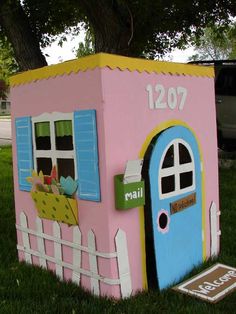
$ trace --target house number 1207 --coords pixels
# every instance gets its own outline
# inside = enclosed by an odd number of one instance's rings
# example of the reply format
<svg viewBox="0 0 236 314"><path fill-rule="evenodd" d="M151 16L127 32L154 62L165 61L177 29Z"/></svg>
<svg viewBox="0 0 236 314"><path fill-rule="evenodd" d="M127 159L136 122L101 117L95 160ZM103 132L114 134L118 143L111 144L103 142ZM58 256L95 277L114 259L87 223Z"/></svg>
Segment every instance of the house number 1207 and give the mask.
<svg viewBox="0 0 236 314"><path fill-rule="evenodd" d="M149 83L146 87L146 91L148 92L148 98L149 108L152 109L162 109L169 108L173 110L177 107L179 110L183 110L185 103L187 95L187 89L183 87L180 86L167 88L160 84L156 84L155 88L150 84Z"/></svg>

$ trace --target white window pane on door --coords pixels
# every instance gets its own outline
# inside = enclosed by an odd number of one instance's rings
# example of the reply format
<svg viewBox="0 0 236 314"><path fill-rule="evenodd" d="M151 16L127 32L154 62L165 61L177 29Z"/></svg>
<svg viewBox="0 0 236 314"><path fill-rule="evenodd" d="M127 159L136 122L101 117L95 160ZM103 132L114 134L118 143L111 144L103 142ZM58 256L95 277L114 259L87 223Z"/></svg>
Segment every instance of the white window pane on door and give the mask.
<svg viewBox="0 0 236 314"><path fill-rule="evenodd" d="M174 145L171 145L168 149L164 158L162 165L162 169L165 168L173 167L174 165Z"/></svg>
<svg viewBox="0 0 236 314"><path fill-rule="evenodd" d="M189 152L187 148L184 144L180 143L178 144L179 146L179 163L182 164L190 163L192 160Z"/></svg>

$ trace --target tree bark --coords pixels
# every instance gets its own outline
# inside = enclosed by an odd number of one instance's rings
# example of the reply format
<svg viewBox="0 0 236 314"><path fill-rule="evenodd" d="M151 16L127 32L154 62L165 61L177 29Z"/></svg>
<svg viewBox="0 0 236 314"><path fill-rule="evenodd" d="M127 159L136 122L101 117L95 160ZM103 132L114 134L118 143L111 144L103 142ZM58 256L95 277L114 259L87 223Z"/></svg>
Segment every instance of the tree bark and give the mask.
<svg viewBox="0 0 236 314"><path fill-rule="evenodd" d="M0 0L0 25L7 37L13 48L15 58L19 66L21 71L42 67L48 65L45 58L40 50L39 41L37 37L33 31L29 23L28 18L22 8L19 1Z"/></svg>
<svg viewBox="0 0 236 314"><path fill-rule="evenodd" d="M130 46L132 41L133 33L133 19L132 14L127 4L125 3L122 5L115 0L111 1L105 0L96 1L98 0L79 0L80 6L86 15L90 25L93 29L95 37L95 49L96 53L101 52L113 53L123 55L129 56L131 53Z"/></svg>

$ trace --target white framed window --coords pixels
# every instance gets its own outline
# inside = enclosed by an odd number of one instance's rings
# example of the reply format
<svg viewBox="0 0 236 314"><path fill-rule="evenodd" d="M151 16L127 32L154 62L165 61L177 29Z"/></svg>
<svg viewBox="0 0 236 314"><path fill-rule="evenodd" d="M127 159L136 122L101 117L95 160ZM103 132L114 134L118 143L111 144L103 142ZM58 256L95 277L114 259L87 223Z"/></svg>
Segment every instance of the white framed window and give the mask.
<svg viewBox="0 0 236 314"><path fill-rule="evenodd" d="M158 178L159 182L159 195L160 199L164 199L185 193L191 191L195 189L195 169L194 158L193 153L190 146L187 142L182 139L177 138L170 142L163 152L160 162Z"/></svg>
<svg viewBox="0 0 236 314"><path fill-rule="evenodd" d="M49 175L53 166L56 165L58 173L58 177L64 176L65 177L70 176L75 179L77 179L75 146L73 132L74 128L73 113L64 113L54 112L52 113L44 113L38 116L32 118L32 129L33 145L34 167L38 173L41 169L45 175Z"/></svg>

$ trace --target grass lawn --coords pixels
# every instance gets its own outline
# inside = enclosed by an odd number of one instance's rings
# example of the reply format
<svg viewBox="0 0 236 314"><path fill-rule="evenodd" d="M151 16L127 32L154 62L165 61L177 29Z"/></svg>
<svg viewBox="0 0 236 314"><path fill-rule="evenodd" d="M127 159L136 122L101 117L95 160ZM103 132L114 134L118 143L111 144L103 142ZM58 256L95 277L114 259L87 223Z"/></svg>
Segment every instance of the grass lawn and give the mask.
<svg viewBox="0 0 236 314"><path fill-rule="evenodd" d="M0 210L1 214L0 219L0 313L25 313L115 313L199 313L236 313L236 292L214 305L209 304L184 295L178 294L170 290L160 293L156 290L151 291L139 294L129 299L121 301L117 301L110 299L93 297L73 284L60 282L53 274L39 268L28 266L23 263L19 264L17 259L14 202L12 179L11 147L1 147L0 152ZM221 239L221 253L217 261L227 264L231 266L236 266L236 169L224 169L220 173L221 225L222 234ZM198 273L199 269L203 269L215 262L209 261L200 268L194 271L193 274Z"/></svg>

